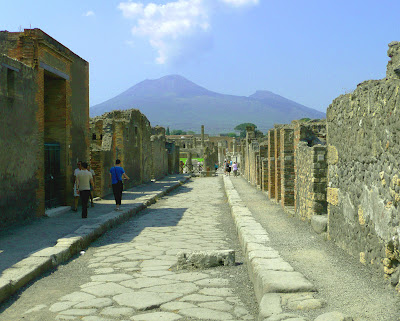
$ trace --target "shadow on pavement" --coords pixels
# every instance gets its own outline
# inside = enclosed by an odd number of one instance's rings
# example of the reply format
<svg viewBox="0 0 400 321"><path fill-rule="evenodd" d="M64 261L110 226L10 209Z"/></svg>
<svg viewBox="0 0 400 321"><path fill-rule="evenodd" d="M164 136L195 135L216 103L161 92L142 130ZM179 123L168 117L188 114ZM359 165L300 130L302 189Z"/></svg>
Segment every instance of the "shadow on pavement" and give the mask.
<svg viewBox="0 0 400 321"><path fill-rule="evenodd" d="M44 217L16 226L10 227L4 230L0 231L0 273L33 253L56 244L58 239L75 232L79 228L84 225L90 225L96 223L102 215L114 212L115 206L113 195L111 194L98 201L95 201L95 206L88 209L88 219L81 219L81 208L78 208L78 213L71 210L66 213L53 217ZM165 191L175 185L180 180L186 177L185 175L176 175L172 176L168 176L161 180L137 186L123 192L122 204L121 208L127 210L135 205L142 203L146 203L150 198L162 191ZM179 186L173 193L185 193L192 190L185 186Z"/></svg>

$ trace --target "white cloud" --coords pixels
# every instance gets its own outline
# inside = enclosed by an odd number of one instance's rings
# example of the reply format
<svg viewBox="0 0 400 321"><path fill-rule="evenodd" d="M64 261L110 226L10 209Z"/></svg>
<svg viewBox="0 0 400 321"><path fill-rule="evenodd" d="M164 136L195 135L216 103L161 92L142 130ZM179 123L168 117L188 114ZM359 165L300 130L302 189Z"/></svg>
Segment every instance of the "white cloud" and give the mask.
<svg viewBox="0 0 400 321"><path fill-rule="evenodd" d="M259 2L259 0L219 0L229 5L231 5L235 7L238 7L252 5L257 5Z"/></svg>
<svg viewBox="0 0 400 321"><path fill-rule="evenodd" d="M156 62L160 64L164 64L173 56L185 51L185 43L189 37L194 38L200 34L209 31L211 28L210 16L213 12L214 0L178 0L160 4L151 3L144 5L139 2L122 2L118 5L118 9L122 11L122 15L126 18L132 19L136 22L132 30L132 35L148 37L150 45L157 50L158 54ZM219 0L226 4L237 7L252 4L257 4L259 0Z"/></svg>
<svg viewBox="0 0 400 321"><path fill-rule="evenodd" d="M91 11L87 11L84 15L84 16L89 17L89 16L93 16L96 14L94 12L90 10Z"/></svg>

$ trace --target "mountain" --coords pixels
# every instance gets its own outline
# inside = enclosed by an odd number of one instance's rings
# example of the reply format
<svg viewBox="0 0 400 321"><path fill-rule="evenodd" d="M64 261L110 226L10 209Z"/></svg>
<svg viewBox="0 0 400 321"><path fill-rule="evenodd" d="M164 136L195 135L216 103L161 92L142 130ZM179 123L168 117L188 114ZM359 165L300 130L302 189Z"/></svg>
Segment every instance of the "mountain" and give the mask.
<svg viewBox="0 0 400 321"><path fill-rule="evenodd" d="M196 84L179 75L170 75L154 80L145 80L135 85L124 92L113 98L90 108L90 116L94 117L113 110L137 108L150 120L152 126L159 125L173 129L192 130L198 133L203 123L207 133L212 134L231 132L236 125L246 122L250 122L256 124L259 130L265 132L276 123L290 123L293 119L308 118L324 118L325 114L297 103L268 91L259 91L248 97L222 94L211 91Z"/></svg>

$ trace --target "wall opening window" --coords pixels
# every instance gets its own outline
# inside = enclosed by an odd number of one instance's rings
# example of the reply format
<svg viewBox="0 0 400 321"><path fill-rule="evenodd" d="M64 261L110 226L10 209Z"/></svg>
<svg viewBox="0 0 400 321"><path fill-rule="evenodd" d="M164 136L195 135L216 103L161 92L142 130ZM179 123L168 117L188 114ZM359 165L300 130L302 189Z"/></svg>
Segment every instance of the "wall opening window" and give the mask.
<svg viewBox="0 0 400 321"><path fill-rule="evenodd" d="M92 140L96 140L97 138L95 133L93 133L92 136Z"/></svg>

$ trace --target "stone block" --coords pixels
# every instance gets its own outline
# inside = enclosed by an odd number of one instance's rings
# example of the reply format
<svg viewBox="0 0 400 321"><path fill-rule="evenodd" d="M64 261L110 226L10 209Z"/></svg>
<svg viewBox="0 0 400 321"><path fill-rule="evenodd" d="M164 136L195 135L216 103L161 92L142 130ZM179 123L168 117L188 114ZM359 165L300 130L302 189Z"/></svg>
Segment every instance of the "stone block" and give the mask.
<svg viewBox="0 0 400 321"><path fill-rule="evenodd" d="M339 193L339 189L337 188L332 188L328 187L327 190L327 202L332 205L337 206L339 203L338 195Z"/></svg>
<svg viewBox="0 0 400 321"><path fill-rule="evenodd" d="M297 272L276 271L266 270L262 270L257 281L262 283L262 289L263 293L282 293L305 292L311 292L315 291L314 285L305 278L301 273Z"/></svg>
<svg viewBox="0 0 400 321"><path fill-rule="evenodd" d="M315 232L319 234L320 234L327 231L328 217L327 215L313 215L311 218L311 225Z"/></svg>
<svg viewBox="0 0 400 321"><path fill-rule="evenodd" d="M333 165L337 164L338 160L338 152L335 146L331 145L329 145L327 149L327 162L329 165Z"/></svg>
<svg viewBox="0 0 400 321"><path fill-rule="evenodd" d="M64 247L58 246L60 247L49 247L41 250L32 254L31 257L48 257L52 259L53 263L53 264L57 265L62 263L69 259L71 257L69 248L68 247Z"/></svg>
<svg viewBox="0 0 400 321"><path fill-rule="evenodd" d="M178 260L177 267L178 269L199 268L207 268L219 266L235 266L235 250L216 250L214 251L203 251L185 252L181 252L177 254Z"/></svg>
<svg viewBox="0 0 400 321"><path fill-rule="evenodd" d="M263 318L270 317L271 315L278 314L282 313L281 298L279 294L272 293L268 293L264 295L263 296L259 305L259 321Z"/></svg>

